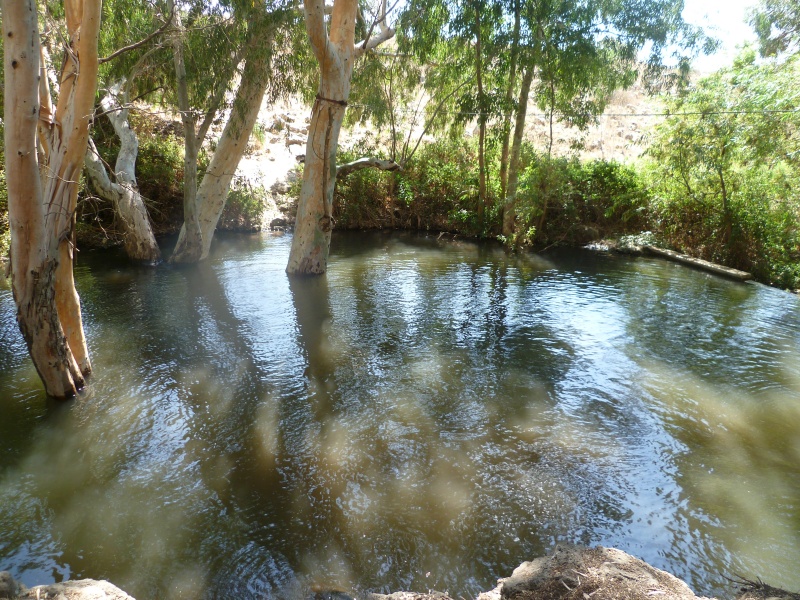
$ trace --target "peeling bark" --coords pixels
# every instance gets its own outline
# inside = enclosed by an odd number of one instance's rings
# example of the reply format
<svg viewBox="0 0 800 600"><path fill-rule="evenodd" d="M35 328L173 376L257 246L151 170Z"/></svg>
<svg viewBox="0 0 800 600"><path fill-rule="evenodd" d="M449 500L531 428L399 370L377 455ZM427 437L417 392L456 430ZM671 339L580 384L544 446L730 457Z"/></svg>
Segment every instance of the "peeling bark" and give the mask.
<svg viewBox="0 0 800 600"><path fill-rule="evenodd" d="M119 81L101 101L101 105L120 140L120 148L114 170L116 182L112 181L99 157L93 141L89 139L89 147L85 159L85 166L95 188L102 197L112 202L121 229L124 248L128 257L135 261L153 264L160 262L161 256L142 197L139 192L135 174L135 167L138 154L138 140L128 121L128 108L117 100L118 95L122 93L123 84Z"/></svg>
<svg viewBox="0 0 800 600"><path fill-rule="evenodd" d="M244 68L231 113L196 195L196 200L200 233L200 252L188 251L189 245L186 239L187 231L186 224L182 227L176 247L170 261L174 263L190 263L207 258L215 230L225 205L233 177L244 153L250 136L255 125L268 82L265 72L268 66L268 58L261 45L269 42L257 37L253 39L249 45Z"/></svg>
<svg viewBox="0 0 800 600"><path fill-rule="evenodd" d="M58 398L73 396L91 370L82 324L79 301L72 276L74 219L77 199L77 182L86 149L89 119L93 106L97 75L97 44L100 20L100 0L66 1L64 6L70 45L61 74L58 104L53 112L46 84L41 86L41 53L35 0L4 0L2 4L5 84L5 131L6 169L11 237L11 275L18 322L33 362L48 395ZM40 101L46 108L40 114ZM40 170L39 149L43 155Z"/></svg>
<svg viewBox="0 0 800 600"><path fill-rule="evenodd" d="M336 177L336 155L339 134L349 96L353 63L361 54L393 36L395 32L386 25L386 0L376 23L380 28L379 34L374 37L369 36L356 47L354 39L358 7L357 0L335 0L328 34L324 19L325 9L323 0L308 0L304 6L307 31L312 48L320 66L320 80L317 96L313 106L305 156L305 164L294 235L287 268L288 274L321 274L326 272L333 222L333 193Z"/></svg>

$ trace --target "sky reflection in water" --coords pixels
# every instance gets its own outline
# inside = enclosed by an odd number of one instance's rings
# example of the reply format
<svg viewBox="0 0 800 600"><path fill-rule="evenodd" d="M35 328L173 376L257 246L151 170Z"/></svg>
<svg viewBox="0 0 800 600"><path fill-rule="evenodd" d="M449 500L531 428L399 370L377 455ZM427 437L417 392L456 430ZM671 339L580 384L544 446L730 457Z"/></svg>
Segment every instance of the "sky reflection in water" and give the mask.
<svg viewBox="0 0 800 600"><path fill-rule="evenodd" d="M800 320L796 297L760 286L734 283L658 260L619 258L572 251L509 257L496 246L402 234L337 234L328 277L289 281L284 272L290 237L221 237L211 260L195 269L138 269L86 252L77 274L96 372L89 391L74 403L59 407L44 400L13 321L13 308L7 287L0 288L0 394L5 404L0 425L0 566L29 584L79 577L108 578L137 597L290 597L311 586L382 590L434 588L465 596L493 586L495 579L561 541L617 546L686 579L698 593L715 594L730 588L721 575L741 575L800 590Z"/></svg>

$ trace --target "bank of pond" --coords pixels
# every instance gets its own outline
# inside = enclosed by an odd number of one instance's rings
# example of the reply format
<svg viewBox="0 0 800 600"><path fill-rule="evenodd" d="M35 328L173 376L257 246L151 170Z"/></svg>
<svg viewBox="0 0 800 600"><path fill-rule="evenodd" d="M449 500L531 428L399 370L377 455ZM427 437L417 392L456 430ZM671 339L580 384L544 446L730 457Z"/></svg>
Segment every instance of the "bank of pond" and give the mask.
<svg viewBox="0 0 800 600"><path fill-rule="evenodd" d="M284 274L291 234L220 235L208 261L191 268L134 267L117 251L83 251L75 270L95 372L82 396L66 405L48 402L17 330L8 282L0 284L0 556L0 567L28 586L67 579L108 579L137 598L285 597L312 588L377 592L436 589L467 597L489 589L523 560L551 552L558 541L621 548L685 580L697 594L729 597L727 576L757 577L786 589L800 589L800 431L800 299L762 284L736 282L660 259L560 248L541 253L507 253L500 244L423 233L335 232L327 276L292 280Z"/></svg>

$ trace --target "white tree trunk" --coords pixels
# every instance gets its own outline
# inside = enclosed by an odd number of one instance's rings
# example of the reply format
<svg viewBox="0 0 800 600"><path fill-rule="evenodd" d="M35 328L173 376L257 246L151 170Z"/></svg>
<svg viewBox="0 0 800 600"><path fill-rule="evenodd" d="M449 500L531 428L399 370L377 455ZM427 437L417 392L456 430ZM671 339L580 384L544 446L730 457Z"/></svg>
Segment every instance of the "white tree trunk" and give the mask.
<svg viewBox="0 0 800 600"><path fill-rule="evenodd" d="M123 87L120 82L111 87L110 93L103 98L101 105L109 118L120 141L120 148L115 167L116 182L111 181L91 138L85 160L87 172L99 194L113 204L116 216L119 221L126 253L133 260L156 265L161 259L161 253L154 236L145 205L139 192L135 174L135 167L138 154L138 140L128 121L128 109L117 100L117 95L121 93Z"/></svg>
<svg viewBox="0 0 800 600"><path fill-rule="evenodd" d="M71 50L64 62L59 97L55 113L50 108L49 97L40 98L40 45L35 0L4 0L2 4L5 84L5 129L6 169L11 236L11 275L19 325L34 364L48 394L59 399L74 395L91 369L83 331L79 301L72 277L73 240L78 177L86 150L89 117L93 108L97 74L97 47L101 8L99 0L66 1L64 5ZM42 148L44 163L39 169L37 148ZM40 111L40 101L48 109Z"/></svg>
<svg viewBox="0 0 800 600"><path fill-rule="evenodd" d="M244 154L250 136L255 125L268 82L266 71L268 60L265 50L259 46L267 42L259 38L251 43L241 79L230 115L209 165L197 192L198 218L201 236L201 251L196 259L197 253L184 251L188 246L185 239L187 234L186 224L182 227L175 251L170 260L174 263L194 262L207 258L215 230L224 208L232 179Z"/></svg>
<svg viewBox="0 0 800 600"><path fill-rule="evenodd" d="M197 139L196 120L189 101L187 77L183 52L183 31L180 15L174 4L174 0L168 0L167 7L173 17L176 33L173 44L173 56L176 74L178 103L183 126L185 154L184 159L184 234L180 239L169 262L174 262L176 257L184 257L183 262L198 262L202 249L202 240L197 207L197 164L199 153L199 145Z"/></svg>
<svg viewBox="0 0 800 600"><path fill-rule="evenodd" d="M288 274L321 274L326 271L333 223L332 202L337 170L336 161L339 134L349 96L354 60L365 51L392 37L395 32L386 26L386 0L377 21L381 31L375 38L367 39L356 47L354 37L358 6L357 0L335 0L330 20L330 33L326 32L324 0L307 0L304 5L307 31L312 48L320 66L320 80L317 96L313 106L306 147L304 171L294 235L287 268Z"/></svg>

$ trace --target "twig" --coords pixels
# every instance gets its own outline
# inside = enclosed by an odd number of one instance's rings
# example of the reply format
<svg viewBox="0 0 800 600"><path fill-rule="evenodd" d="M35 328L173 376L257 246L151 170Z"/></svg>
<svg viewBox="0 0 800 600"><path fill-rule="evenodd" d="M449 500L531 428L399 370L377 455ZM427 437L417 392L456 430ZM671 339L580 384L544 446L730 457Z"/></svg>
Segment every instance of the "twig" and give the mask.
<svg viewBox="0 0 800 600"><path fill-rule="evenodd" d="M164 32L169 26L173 18L175 9L173 8L165 22L160 28L143 39L128 46L119 49L107 57L101 58L98 60L99 64L103 64L112 60L125 53L138 48L146 44L156 37Z"/></svg>

